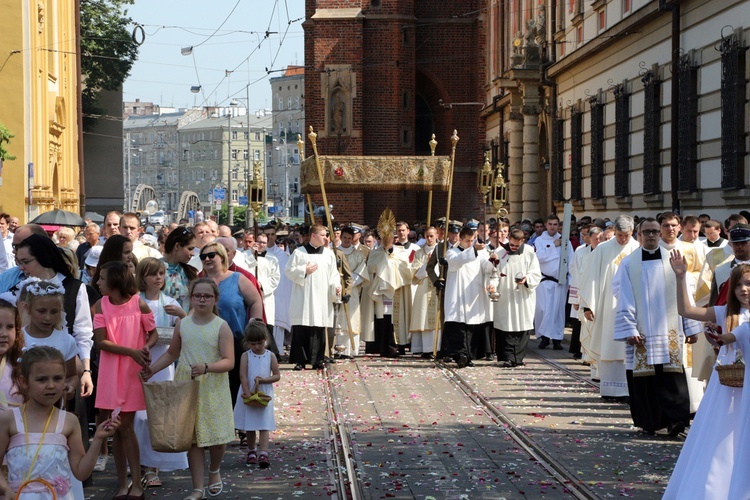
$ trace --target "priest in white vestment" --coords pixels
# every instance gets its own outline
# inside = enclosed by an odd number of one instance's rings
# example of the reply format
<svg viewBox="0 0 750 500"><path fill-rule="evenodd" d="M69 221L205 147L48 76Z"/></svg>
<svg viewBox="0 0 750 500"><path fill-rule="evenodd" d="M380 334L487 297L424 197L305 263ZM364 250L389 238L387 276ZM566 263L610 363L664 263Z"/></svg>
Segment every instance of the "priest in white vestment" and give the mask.
<svg viewBox="0 0 750 500"><path fill-rule="evenodd" d="M580 281L579 305L587 322L586 328L581 331L581 344L593 372L597 373L600 380L600 393L601 397L623 398L628 396L628 391L625 370L625 349L622 342L616 342L613 337L615 325L615 313L617 302L613 292L613 279L622 260L640 246L633 237L634 219L627 215L620 215L614 220L615 237L597 246L587 259L584 275Z"/></svg>
<svg viewBox="0 0 750 500"><path fill-rule="evenodd" d="M617 300L614 339L626 343L626 365L631 414L635 426L650 434L664 428L673 436L684 430L690 419L690 396L683 360L683 353L686 338L702 332L702 325L695 321L685 319L678 314L675 297L677 292L675 276L669 263L669 255L659 244L660 223L652 218L647 218L638 226L643 247L622 260L613 284Z"/></svg>
<svg viewBox="0 0 750 500"><path fill-rule="evenodd" d="M497 270L500 275L497 290L500 294L498 301L493 303L493 321L497 359L501 367L523 366L531 330L533 330L536 299L535 291L542 279L538 260L532 246L525 244L525 233L520 229L515 229L510 233L507 250L502 246L493 252L498 261Z"/></svg>
<svg viewBox="0 0 750 500"><path fill-rule="evenodd" d="M290 301L290 316L292 327L292 339L290 362L295 364L294 370L303 370L308 363L316 369L323 368L325 352L325 329L333 327L334 314L333 303L341 292L341 280L336 264L336 258L332 250L328 248L329 234L327 227L317 224L310 228L310 242L297 248L291 256L285 268L285 275L293 282Z"/></svg>
<svg viewBox="0 0 750 500"><path fill-rule="evenodd" d="M362 337L366 344L366 353L371 354L378 354L382 357L399 357L399 352L395 336L395 321L405 306L400 303L404 295L399 292L402 288L411 286L412 271L410 261L411 252L393 244L394 240L392 229L387 229L380 235L382 246L372 250L368 256L366 270L367 279L364 285L361 298L362 322Z"/></svg>

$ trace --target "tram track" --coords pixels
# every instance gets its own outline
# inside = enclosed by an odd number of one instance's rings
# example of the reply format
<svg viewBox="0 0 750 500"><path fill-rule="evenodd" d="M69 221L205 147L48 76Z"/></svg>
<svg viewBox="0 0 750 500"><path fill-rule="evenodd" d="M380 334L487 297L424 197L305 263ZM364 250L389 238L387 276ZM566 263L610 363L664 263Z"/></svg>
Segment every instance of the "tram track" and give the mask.
<svg viewBox="0 0 750 500"><path fill-rule="evenodd" d="M562 462L558 460L519 427L511 416L501 408L499 408L480 393L454 368L437 360L435 367L476 405L481 408L496 425L506 430L508 435L520 448L537 462L556 481L568 492L574 497L583 500L597 499L601 498L585 484L572 472L568 470ZM553 367L560 368L553 363L548 363Z"/></svg>
<svg viewBox="0 0 750 500"><path fill-rule="evenodd" d="M358 472L356 458L352 448L351 431L344 416L337 390L332 381L330 366L326 366L322 373L326 404L328 438L331 446L332 468L333 481L337 486L338 493L337 498L351 500L361 500L366 498Z"/></svg>

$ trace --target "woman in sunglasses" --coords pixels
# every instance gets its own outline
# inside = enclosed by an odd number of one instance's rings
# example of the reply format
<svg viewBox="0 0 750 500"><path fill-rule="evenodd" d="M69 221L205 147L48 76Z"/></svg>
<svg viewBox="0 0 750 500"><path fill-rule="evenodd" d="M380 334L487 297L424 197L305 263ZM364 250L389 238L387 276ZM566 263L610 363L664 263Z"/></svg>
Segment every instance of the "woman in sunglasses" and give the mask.
<svg viewBox="0 0 750 500"><path fill-rule="evenodd" d="M225 247L221 244L216 242L209 242L202 247L199 256L204 269L199 276L210 278L217 284L219 291L219 299L217 303L218 315L228 323L233 334L235 351L235 366L229 373L230 388L233 407L240 387L239 369L240 365L240 358L243 352L242 343L245 328L250 318L262 320L262 299L258 291L247 278L238 272L228 271L229 261Z"/></svg>

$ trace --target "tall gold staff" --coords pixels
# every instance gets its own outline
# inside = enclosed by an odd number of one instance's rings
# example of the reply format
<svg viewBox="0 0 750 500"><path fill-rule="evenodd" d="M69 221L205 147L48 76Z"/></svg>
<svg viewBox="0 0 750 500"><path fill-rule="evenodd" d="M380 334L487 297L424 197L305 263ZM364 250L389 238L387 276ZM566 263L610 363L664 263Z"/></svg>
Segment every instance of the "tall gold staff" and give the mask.
<svg viewBox="0 0 750 500"><path fill-rule="evenodd" d="M426 222L426 227L429 228L431 224L431 217L433 194L433 190L431 189L428 195L428 204ZM435 134L432 134L431 141L430 139L429 144L431 151L431 156L435 157L435 150L438 143L435 138Z"/></svg>
<svg viewBox="0 0 750 500"><path fill-rule="evenodd" d="M334 235L332 220L325 187L323 172L317 149L317 135L314 131L310 125L308 137L312 144L315 160L326 216L330 236ZM351 349L355 351L354 335L352 331L349 315L348 303L344 302L343 304L349 332ZM343 261L340 267L337 265L340 277L341 285L341 293L343 296L346 289L342 270L343 268ZM311 199L309 193L307 197L310 208L311 219L314 224L314 214L311 208Z"/></svg>
<svg viewBox="0 0 750 500"><path fill-rule="evenodd" d="M444 237L443 246L443 259L447 252L447 231L449 230L450 218L450 211L452 196L453 179L454 175L455 157L456 148L459 138L457 134L457 130L454 130L453 134L450 139L452 144L451 155L451 160L449 176L449 184L447 202L445 221L445 228L446 232ZM444 286L438 302L438 313L436 318L434 342L433 343L433 356L437 357L438 330L440 329L442 310L441 302L444 302ZM445 281L446 279L447 267L441 266L440 280Z"/></svg>

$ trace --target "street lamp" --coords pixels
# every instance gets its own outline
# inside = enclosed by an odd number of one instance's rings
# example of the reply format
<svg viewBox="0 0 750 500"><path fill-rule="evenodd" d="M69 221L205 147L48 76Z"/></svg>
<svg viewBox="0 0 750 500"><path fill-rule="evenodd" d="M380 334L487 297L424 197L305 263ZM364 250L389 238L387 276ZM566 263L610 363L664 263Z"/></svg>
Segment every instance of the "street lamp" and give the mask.
<svg viewBox="0 0 750 500"><path fill-rule="evenodd" d="M240 99L232 100L230 103L231 106L236 106L240 104L246 109L246 141L247 155L245 169L245 182L246 186L250 186L250 174L251 138L250 114L249 105L249 84L246 88L247 92L246 103L243 103ZM247 230L250 226L250 221L246 211L245 223L245 227ZM249 204L246 209L247 211L249 208ZM249 202L249 194L248 196L248 204Z"/></svg>

